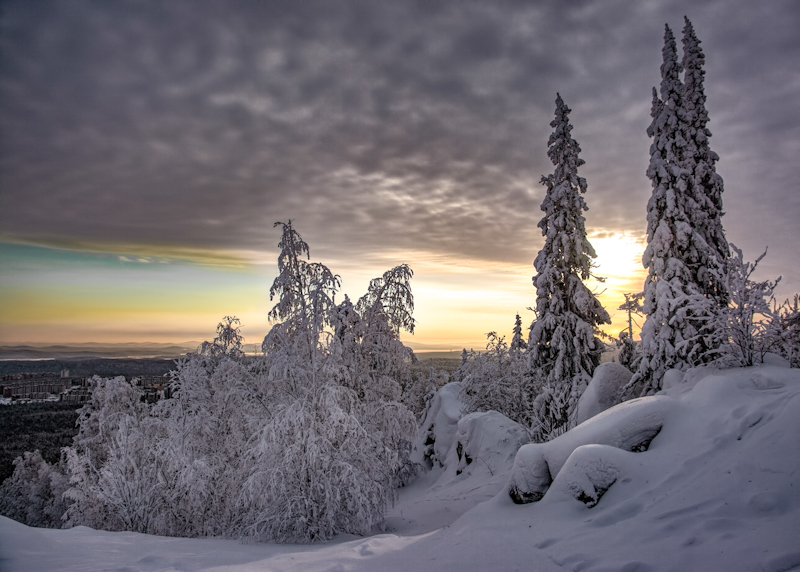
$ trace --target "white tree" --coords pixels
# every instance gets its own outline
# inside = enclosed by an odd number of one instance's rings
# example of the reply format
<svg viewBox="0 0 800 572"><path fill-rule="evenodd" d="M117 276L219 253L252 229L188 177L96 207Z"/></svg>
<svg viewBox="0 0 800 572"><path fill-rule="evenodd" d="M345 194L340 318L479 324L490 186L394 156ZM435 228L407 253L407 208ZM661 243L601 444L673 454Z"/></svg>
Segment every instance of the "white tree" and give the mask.
<svg viewBox="0 0 800 572"><path fill-rule="evenodd" d="M535 417L532 407L535 399L542 389L539 372L531 371L527 357L523 352L508 345L504 336L499 336L494 332L488 332L486 351L481 353L470 352L455 375L462 383L461 398L465 406L465 413L494 410L527 427L533 426Z"/></svg>
<svg viewBox="0 0 800 572"><path fill-rule="evenodd" d="M546 242L533 263L537 273L532 279L537 291L536 319L532 325L528 345L531 367L542 373L553 399L551 406L546 408L554 426L569 426L574 422L573 410L581 393L599 362L603 344L595 335L600 324L610 323L610 318L596 297L583 282L591 276L591 260L596 254L587 237L583 212L588 209L583 197L587 187L586 180L578 175L578 168L585 163L579 158L580 146L571 136L572 127L569 123L569 109L558 94L556 101L555 119L550 124L554 129L548 143L548 155L555 166L554 172L541 180L547 190L541 209L545 214L539 224Z"/></svg>
<svg viewBox="0 0 800 572"><path fill-rule="evenodd" d="M79 412L79 431L71 447L65 449L67 466L70 477L70 486L65 495L69 502L65 517L67 526L83 525L106 530L135 530L149 533L146 520L149 503L155 502L156 494L148 495L143 489L148 487L147 479L154 476L146 467L150 460L146 458L153 450L143 441L141 427L147 423L150 407L141 401L139 392L123 378L104 379L96 377L92 379L92 400Z"/></svg>
<svg viewBox="0 0 800 572"><path fill-rule="evenodd" d="M690 213L693 229L703 237L706 248L699 250L696 265L696 279L705 295L716 300L719 307L725 307L729 301L726 285L727 260L731 252L720 220L723 214L722 194L724 186L722 178L716 171L716 163L719 159L718 155L710 149L709 141L711 133L707 126L709 121L704 90L704 72L705 57L690 20L685 17L682 42L683 50L682 68L684 72L683 116L685 121L684 169L689 171L687 188L691 191L698 208L694 208Z"/></svg>
<svg viewBox="0 0 800 572"><path fill-rule="evenodd" d="M266 351L281 343L281 336L299 336L305 338L309 358L314 359L334 304L334 296L340 284L340 278L321 263L310 263L303 259L311 257L308 245L292 226L292 220L285 223L277 222L274 226L281 226L282 234L279 246L281 250L278 260L279 273L270 289L270 300L277 296L278 300L268 315L272 321L282 321L270 330L261 347Z"/></svg>
<svg viewBox="0 0 800 572"><path fill-rule="evenodd" d="M383 522L385 511L394 494L391 466L383 465L385 450L379 436L370 433L360 421L359 400L353 391L334 383L303 384L299 393L280 403L274 415L257 435L256 445L250 453L256 458L255 468L243 490L243 509L246 513L245 524L241 529L241 534L259 539L283 542L308 542L328 539L338 533L366 534Z"/></svg>
<svg viewBox="0 0 800 572"><path fill-rule="evenodd" d="M413 334L415 325L413 316L414 302L409 284L414 272L404 263L387 271L382 276L371 280L366 294L360 298L356 306L364 323L363 335L361 343L368 379L362 391L377 392L380 400L398 401L406 385L412 382L408 366L412 358L410 351L401 341L399 337L402 329Z"/></svg>
<svg viewBox="0 0 800 572"><path fill-rule="evenodd" d="M15 459L13 463L15 467L13 474L0 485L0 514L27 525L35 527L61 528L63 523L61 518L67 507L62 495L68 487L68 479L64 462L52 465L43 459L38 449Z"/></svg>
<svg viewBox="0 0 800 572"><path fill-rule="evenodd" d="M770 321L767 335L769 342L770 351L775 351L787 359L791 367L800 367L800 295L795 294L793 301L786 300L782 305L773 302Z"/></svg>
<svg viewBox="0 0 800 572"><path fill-rule="evenodd" d="M653 89L652 120L647 132L653 139L650 149L650 162L647 172L653 188L647 209L647 244L642 261L649 274L645 282L643 307L646 317L642 330L642 360L627 389L630 393L647 394L659 390L664 372L671 368L683 369L712 359L716 344L711 324L725 299L723 261L709 244L711 237L723 251L728 244L720 242L721 226L718 219L722 212L712 208L719 198L714 192L721 192L721 182L713 172L714 155L700 143L708 136L702 88L702 60L698 45L687 41L686 65L690 66L691 90L688 95L680 78L681 65L678 61L675 39L670 28L666 25L662 55L660 96ZM705 194L704 182L711 184L710 196ZM693 34L688 27L687 39Z"/></svg>
<svg viewBox="0 0 800 572"><path fill-rule="evenodd" d="M728 265L725 288L730 298L730 304L720 311L714 323L714 331L721 340L716 362L732 367L749 366L763 361L763 355L775 343L776 339L770 339L770 327L777 317L771 306L774 290L781 279L756 281L752 277L760 262L766 255L766 250L752 263L744 261L742 251L734 245L729 244L734 253L727 261Z"/></svg>
<svg viewBox="0 0 800 572"><path fill-rule="evenodd" d="M412 274L405 264L372 281L368 293L354 306L347 298L337 306L333 298L340 281L323 265L302 260L310 253L307 245L289 223L283 224L278 276L270 294L280 297L269 317L283 321L274 325L264 340L264 389L259 390L269 409L254 435L247 453L254 463L243 492L242 505L246 515L238 529L244 535L283 541L308 541L326 539L339 532L363 533L382 522L387 504L394 498L396 479L404 467L416 427L413 415L400 403L401 387L396 378L408 354L398 338L400 329L413 330L413 300L408 282Z"/></svg>

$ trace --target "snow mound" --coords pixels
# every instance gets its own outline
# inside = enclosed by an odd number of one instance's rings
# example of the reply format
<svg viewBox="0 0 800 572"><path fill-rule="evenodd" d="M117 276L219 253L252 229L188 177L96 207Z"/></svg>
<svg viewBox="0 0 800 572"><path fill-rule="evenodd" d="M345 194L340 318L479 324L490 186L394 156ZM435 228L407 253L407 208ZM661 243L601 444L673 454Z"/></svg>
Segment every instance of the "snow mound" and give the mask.
<svg viewBox="0 0 800 572"><path fill-rule="evenodd" d="M530 440L526 428L495 411L471 413L459 420L454 441L448 453L445 465L445 471L438 481L451 480L464 474L463 478L475 476L481 478L503 474L507 475L512 467L517 451Z"/></svg>
<svg viewBox="0 0 800 572"><path fill-rule="evenodd" d="M608 362L600 365L596 368L593 377L579 400L577 408L577 423L581 424L588 419L622 402L623 396L623 389L633 376L632 372L620 364L613 362Z"/></svg>
<svg viewBox="0 0 800 572"><path fill-rule="evenodd" d="M518 451L508 486L508 493L516 504L524 504L541 500L569 458L579 449L587 445L605 445L626 451L644 451L660 431L669 412L675 408L676 399L666 396L654 396L636 399L618 405L599 414L549 442L525 445Z"/></svg>
<svg viewBox="0 0 800 572"><path fill-rule="evenodd" d="M460 397L462 386L460 382L451 382L440 388L431 401L419 430L417 439L410 456L410 460L430 468L436 465L442 468L455 436L458 422L462 415L464 404Z"/></svg>

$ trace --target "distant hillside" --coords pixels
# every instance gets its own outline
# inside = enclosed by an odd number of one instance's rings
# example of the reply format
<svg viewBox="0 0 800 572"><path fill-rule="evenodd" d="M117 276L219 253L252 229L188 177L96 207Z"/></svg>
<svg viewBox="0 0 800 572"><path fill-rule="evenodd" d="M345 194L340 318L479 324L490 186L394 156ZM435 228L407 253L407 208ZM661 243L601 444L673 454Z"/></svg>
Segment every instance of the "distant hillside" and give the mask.
<svg viewBox="0 0 800 572"><path fill-rule="evenodd" d="M196 349L201 343L191 341L177 344L141 343L124 343L112 344L100 343L44 344L28 343L0 345L0 360L28 360L82 358L174 358Z"/></svg>

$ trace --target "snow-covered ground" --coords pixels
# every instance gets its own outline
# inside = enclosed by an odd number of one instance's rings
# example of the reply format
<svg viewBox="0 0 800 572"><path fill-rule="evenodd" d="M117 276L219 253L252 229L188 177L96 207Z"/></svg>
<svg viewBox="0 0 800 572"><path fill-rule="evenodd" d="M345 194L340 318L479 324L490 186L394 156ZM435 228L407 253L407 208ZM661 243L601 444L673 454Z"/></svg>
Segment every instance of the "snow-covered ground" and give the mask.
<svg viewBox="0 0 800 572"><path fill-rule="evenodd" d="M349 536L319 545L242 544L234 540L165 538L138 534L96 531L83 527L66 530L33 529L0 516L0 571L157 570L622 570L628 572L653 570L800 571L800 371L772 365L725 371L693 370L672 383L665 396L609 409L547 445L546 450L527 447L527 457L541 455L558 474L540 502L515 505L508 494L510 474L525 469L514 465L514 452L520 444L516 425L496 414L472 414L454 426L452 402L440 404L439 426L436 445L445 466L432 468L404 490L387 519L387 531L367 538ZM629 452L612 446L627 439L635 427L662 427L646 452ZM613 482L594 507L576 497L604 488L603 479Z"/></svg>

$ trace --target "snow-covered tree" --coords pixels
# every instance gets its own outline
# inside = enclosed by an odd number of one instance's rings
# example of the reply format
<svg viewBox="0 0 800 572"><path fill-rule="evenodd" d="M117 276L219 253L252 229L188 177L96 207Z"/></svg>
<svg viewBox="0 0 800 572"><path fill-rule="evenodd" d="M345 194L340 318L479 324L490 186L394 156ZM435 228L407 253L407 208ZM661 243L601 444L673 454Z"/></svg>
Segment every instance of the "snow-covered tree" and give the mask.
<svg viewBox="0 0 800 572"><path fill-rule="evenodd" d="M521 353L527 351L527 341L523 333L522 326L522 320L518 312L515 317L515 324L512 333L512 339L510 343L510 351L516 353Z"/></svg>
<svg viewBox="0 0 800 572"><path fill-rule="evenodd" d="M71 447L65 449L70 485L64 496L69 500L65 518L67 526L83 525L106 530L134 530L140 532L155 532L147 523L158 505L159 496L152 486L158 482L157 472L152 472L154 449L146 438L155 436L143 427L149 424L150 406L141 402L139 392L122 377L107 379L94 377L91 401L81 409L78 420L79 430Z"/></svg>
<svg viewBox="0 0 800 572"><path fill-rule="evenodd" d="M277 296L278 300L269 313L269 319L281 322L273 327L265 339L262 348L267 351L284 336L291 338L296 334L305 339L309 358L313 357L325 327L329 325L329 320L334 303L334 296L341 282L339 276L333 274L324 264L307 262L310 254L308 245L294 228L290 219L287 223L277 222L274 226L282 226L282 236L278 246L281 250L278 260L279 274L274 281L270 290L270 300Z"/></svg>
<svg viewBox="0 0 800 572"><path fill-rule="evenodd" d="M725 307L728 302L728 293L726 289L726 261L730 254L729 246L722 225L723 207L722 203L723 181L715 166L720 157L710 149L711 132L707 127L709 116L705 106L706 98L704 91L705 57L690 20L686 16L682 42L683 50L682 68L684 72L683 116L686 124L684 138L686 142L683 168L687 170L690 183L686 187L691 192L698 207L690 212L692 226L703 238L706 248L699 248L696 275L705 295L716 300L719 307Z"/></svg>
<svg viewBox="0 0 800 572"><path fill-rule="evenodd" d="M641 352L633 337L634 314L641 316L641 301L644 295L643 293L624 293L625 301L617 309L626 311L628 325L627 329L620 332L616 343L620 350L618 356L619 363L633 372L636 368L637 370Z"/></svg>
<svg viewBox="0 0 800 572"><path fill-rule="evenodd" d="M481 353L472 352L468 354L467 359L459 368L454 377L462 381L461 398L465 406L465 413L494 410L527 427L533 424L532 404L542 388L539 376L532 372L526 355L519 350L515 350L506 343L504 336L499 336L494 332L488 332L486 351Z"/></svg>
<svg viewBox="0 0 800 572"><path fill-rule="evenodd" d="M33 452L27 452L14 460L15 469L12 475L4 481L0 487L0 514L32 527L61 528L63 523L61 518L66 510L66 504L62 496L68 486L68 478L64 461L53 465L43 459L40 453L37 449Z"/></svg>
<svg viewBox="0 0 800 572"><path fill-rule="evenodd" d="M548 155L555 166L553 173L540 179L547 190L541 209L545 214L538 224L546 241L533 263L537 273L532 279L537 291L536 318L532 325L528 345L531 368L542 373L554 401L547 414L554 416L553 426L568 426L573 422L572 413L582 390L599 362L603 344L596 336L600 324L610 323L609 315L583 281L590 278L592 261L596 254L587 237L583 212L589 209L582 195L587 191L586 180L578 175L578 168L585 163L579 156L580 146L571 136L570 111L558 94L556 101L555 119L550 124L554 129L548 143Z"/></svg>
<svg viewBox="0 0 800 572"><path fill-rule="evenodd" d="M647 394L659 390L664 372L671 368L683 369L712 359L717 343L711 325L720 308L727 304L724 273L728 249L720 221L722 181L713 169L717 156L708 148L707 116L703 88L703 56L688 20L684 40L686 51L682 65L678 60L675 37L666 25L662 55L660 95L653 88L652 120L647 132L653 139L647 173L653 189L647 208L647 246L642 260L649 273L645 283L643 308L646 318L642 331L642 360L628 388L632 393ZM680 72L686 66L688 87L681 81Z"/></svg>
<svg viewBox="0 0 800 572"><path fill-rule="evenodd" d="M782 304L773 303L770 321L767 334L770 351L776 352L786 358L791 367L800 367L800 295L795 294L793 301L787 300Z"/></svg>
<svg viewBox="0 0 800 572"><path fill-rule="evenodd" d="M736 367L750 366L763 360L763 354L771 349L777 340L770 336L770 327L776 318L771 306L774 290L781 279L759 281L753 280L753 274L756 270L760 261L766 256L766 250L752 263L744 261L742 250L730 243L734 255L727 260L726 287L730 299L729 305L720 311L714 323L714 331L721 341L715 361L724 365Z"/></svg>
<svg viewBox="0 0 800 572"><path fill-rule="evenodd" d="M263 389L269 408L253 438L247 455L253 459L253 469L242 492L247 515L239 531L245 535L282 541L308 541L328 538L339 532L363 533L382 521L386 506L392 501L399 476L406 471L407 459L416 428L415 418L401 401L405 361L411 356L398 338L400 329L413 330L413 297L408 283L413 272L404 264L373 280L366 295L354 306L347 297L338 306L333 299L340 280L322 264L306 262L308 246L289 223L282 225L283 236L280 245L279 272L270 294L280 297L269 316L277 322L264 339Z"/></svg>
<svg viewBox="0 0 800 572"><path fill-rule="evenodd" d="M385 448L379 435L371 434L360 420L360 402L353 391L334 383L324 382L317 385L305 385L298 394L280 403L273 416L259 433L252 453L255 457L256 469L245 484L243 500L246 524L241 531L246 537L283 542L307 542L328 539L338 533L367 534L382 523L387 506L394 497L393 466L383 463L386 459Z"/></svg>

